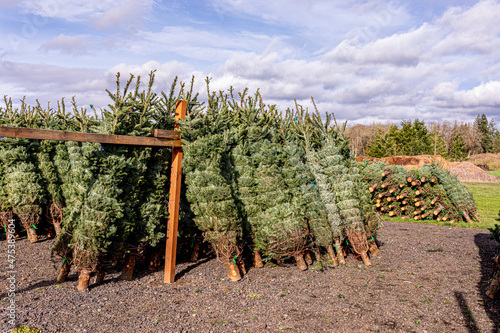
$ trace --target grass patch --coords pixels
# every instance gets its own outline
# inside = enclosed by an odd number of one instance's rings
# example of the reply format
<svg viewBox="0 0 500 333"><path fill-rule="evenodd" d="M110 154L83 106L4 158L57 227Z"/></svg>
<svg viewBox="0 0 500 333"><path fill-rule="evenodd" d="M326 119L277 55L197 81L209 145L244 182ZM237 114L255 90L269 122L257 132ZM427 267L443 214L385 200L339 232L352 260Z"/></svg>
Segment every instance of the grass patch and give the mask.
<svg viewBox="0 0 500 333"><path fill-rule="evenodd" d="M495 176L499 178L500 178L500 170L496 170L498 171L488 171L489 174L490 172L490 174Z"/></svg>
<svg viewBox="0 0 500 333"><path fill-rule="evenodd" d="M493 228L495 224L499 224L500 222L499 218L500 204L500 184L486 183L470 183L465 186L470 190L471 190L474 196L478 210L478 214L482 221L482 223L478 224L481 228L485 229L489 228Z"/></svg>
<svg viewBox="0 0 500 333"><path fill-rule="evenodd" d="M443 249L440 247L436 249L429 249L425 251L429 252L443 252Z"/></svg>
<svg viewBox="0 0 500 333"><path fill-rule="evenodd" d="M456 223L452 224L448 222L439 222L435 220L424 220L404 219L400 217L392 217L384 216L384 219L388 221L399 222L405 222L430 224L480 229L492 229L496 224L500 224L500 219L499 215L500 209L500 184L490 183L465 183L465 186L472 191L478 210L478 215L482 222L470 224L464 221L460 221Z"/></svg>

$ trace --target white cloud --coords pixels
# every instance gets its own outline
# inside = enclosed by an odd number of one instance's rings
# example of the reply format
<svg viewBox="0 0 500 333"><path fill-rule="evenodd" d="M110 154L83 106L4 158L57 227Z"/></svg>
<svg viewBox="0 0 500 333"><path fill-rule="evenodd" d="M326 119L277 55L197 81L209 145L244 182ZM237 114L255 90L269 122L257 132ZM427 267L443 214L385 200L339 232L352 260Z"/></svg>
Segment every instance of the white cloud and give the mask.
<svg viewBox="0 0 500 333"><path fill-rule="evenodd" d="M436 95L436 99L442 107L449 108L459 107L466 108L495 107L500 107L500 81L489 81L491 82L482 83L468 90L458 90L457 84L451 83L450 82L441 84L435 89Z"/></svg>
<svg viewBox="0 0 500 333"><path fill-rule="evenodd" d="M138 24L144 20L144 16L152 10L153 4L153 0L131 0L125 2L118 0L89 0L85 1L71 0L22 0L18 3L26 13L52 18L59 18L71 22L86 22L98 28L108 28L116 26L126 26L129 28Z"/></svg>
<svg viewBox="0 0 500 333"><path fill-rule="evenodd" d="M4 8L15 7L18 3L18 1L16 0L0 0L0 8Z"/></svg>
<svg viewBox="0 0 500 333"><path fill-rule="evenodd" d="M101 14L97 19L93 20L98 28L105 29L109 29L116 28L116 26L125 25L131 28L142 22L146 13L151 11L153 3L149 1L130 0L130 1L108 9Z"/></svg>
<svg viewBox="0 0 500 333"><path fill-rule="evenodd" d="M358 34L365 34L365 37L371 38L375 30L379 31L391 27L399 26L407 20L408 15L402 6L397 6L379 1L355 1L343 2L327 0L277 0L273 1L261 0L248 1L242 0L213 0L212 4L219 12L231 15L250 15L274 25L280 25L292 27L299 33L306 33L310 38L312 34L318 34L320 38L324 38L333 33L337 35L343 35L354 31ZM361 31L365 28L373 32Z"/></svg>
<svg viewBox="0 0 500 333"><path fill-rule="evenodd" d="M240 51L258 50L262 50L272 39L267 36L248 32L231 33L223 31L212 31L202 30L186 26L168 26L157 32L147 31L139 31L133 44L124 38L121 42L121 47L139 54L147 54L165 52L173 52L187 58L197 59L209 61L221 61Z"/></svg>
<svg viewBox="0 0 500 333"><path fill-rule="evenodd" d="M71 36L60 34L49 41L43 44L40 49L46 51L59 51L66 54L72 54L74 55L87 53L87 44L86 40L82 37L76 36Z"/></svg>
<svg viewBox="0 0 500 333"><path fill-rule="evenodd" d="M212 4L220 13L245 22L237 27L228 28L225 22L207 22L208 15L196 20L183 21L179 26L173 20L161 26L159 16L153 24L141 26L130 34L114 34L104 37L95 35L63 34L49 40L40 48L72 56L70 64L88 44L110 39L106 55L90 53L78 60L95 62L95 67L107 61L107 68L66 70L61 66L47 66L0 62L0 88L10 81L11 91L17 93L25 84L25 92L46 96L51 92L58 95L78 93L79 97L98 105L109 102L103 89L113 89L116 71L121 71L124 81L129 73L141 74L144 82L150 71L156 69L156 89L168 91L175 75L186 83L194 74L196 78L195 89L205 95L205 76L212 76L211 90L226 90L231 86L240 91L246 87L253 91L259 89L266 103L276 103L282 109L294 106L294 98L306 106L311 106L310 97L314 97L321 111L335 112L339 121L346 119L362 123L415 118L430 120L472 120L478 113L495 114L500 104L500 28L496 21L500 14L500 1L484 0L470 6L452 7L427 22L419 22L400 6L382 1L358 0L340 3L336 1L312 0L273 1L211 0ZM79 3L73 1L54 0L63 8L73 8L73 12L55 13L50 17L60 17L70 21L89 22L99 29L112 27L127 28L134 23L136 11L141 23L146 15L155 15L150 0L144 5L136 0L125 2L110 1ZM50 4L50 0L38 1L25 0L22 5L34 12L41 12L41 6ZM258 23L258 28L252 27L249 22ZM44 60L55 54L49 51ZM185 22L196 22L190 26Z"/></svg>

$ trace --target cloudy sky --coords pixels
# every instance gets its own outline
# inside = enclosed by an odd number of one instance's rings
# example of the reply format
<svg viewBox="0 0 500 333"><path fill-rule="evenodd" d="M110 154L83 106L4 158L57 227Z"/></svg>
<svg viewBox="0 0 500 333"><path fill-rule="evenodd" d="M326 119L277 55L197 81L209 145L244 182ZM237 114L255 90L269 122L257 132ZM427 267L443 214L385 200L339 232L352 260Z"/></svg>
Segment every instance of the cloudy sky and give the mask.
<svg viewBox="0 0 500 333"><path fill-rule="evenodd" d="M320 111L334 112L338 120L365 124L418 118L425 121L446 120L472 121L481 112L500 123L500 0L467 1L463 0L394 0L246 0L85 0L0 0L0 92L16 101L25 96L31 102L38 98L42 103L75 96L81 106L92 104L104 107L109 102L105 89L114 89L115 73L145 75L153 69L157 70L156 90L168 90L175 75L187 83L194 74L197 90L205 92L204 77L212 77L211 90L226 90L231 86L238 90L248 87L253 91L259 88L266 103L276 104L282 109L293 107L295 98L302 105L311 108L310 98L314 97Z"/></svg>

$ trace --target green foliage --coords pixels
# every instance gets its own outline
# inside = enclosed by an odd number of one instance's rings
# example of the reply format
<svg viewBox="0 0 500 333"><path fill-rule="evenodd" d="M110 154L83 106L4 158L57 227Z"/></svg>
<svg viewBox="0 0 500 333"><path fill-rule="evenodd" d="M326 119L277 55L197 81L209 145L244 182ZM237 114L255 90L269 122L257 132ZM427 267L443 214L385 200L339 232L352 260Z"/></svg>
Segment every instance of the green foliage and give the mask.
<svg viewBox="0 0 500 333"><path fill-rule="evenodd" d="M435 145L433 136L428 130L423 121L416 119L414 121L408 120L403 120L401 123L401 128L399 128L395 125L391 126L389 132L384 135L380 129L378 133L368 144L367 156L369 156L378 158L397 155L406 155L410 156L426 154L433 154Z"/></svg>
<svg viewBox="0 0 500 333"><path fill-rule="evenodd" d="M443 136L433 132L431 134L433 141L433 150L432 154L435 155L439 155L445 157L449 156L448 155L448 148L447 148L445 140Z"/></svg>
<svg viewBox="0 0 500 333"><path fill-rule="evenodd" d="M450 155L453 159L457 160L462 161L466 158L467 154L466 153L466 147L465 143L461 134L457 134L453 139L453 143L452 143Z"/></svg>
<svg viewBox="0 0 500 333"><path fill-rule="evenodd" d="M475 124L477 127L481 135L481 147L484 153L491 153L495 152L498 148L494 146L496 146L496 137L498 130L496 129L494 120L488 121L488 120L485 114L482 114L477 116L475 120Z"/></svg>

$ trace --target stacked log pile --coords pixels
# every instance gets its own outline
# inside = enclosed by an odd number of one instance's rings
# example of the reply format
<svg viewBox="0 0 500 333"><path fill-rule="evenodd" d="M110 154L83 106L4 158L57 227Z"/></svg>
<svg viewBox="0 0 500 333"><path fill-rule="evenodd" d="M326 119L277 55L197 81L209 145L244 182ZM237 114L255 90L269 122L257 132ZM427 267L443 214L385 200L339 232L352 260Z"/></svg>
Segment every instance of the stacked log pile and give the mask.
<svg viewBox="0 0 500 333"><path fill-rule="evenodd" d="M472 224L474 219L478 222L477 209L472 194L457 178L436 164L426 165L419 169L406 170L404 167L396 165L388 165L383 162L373 162L365 161L360 163L360 168L365 182L372 197L373 209L382 215L395 216L400 216L405 219L424 220L434 220L453 223L463 220Z"/></svg>

